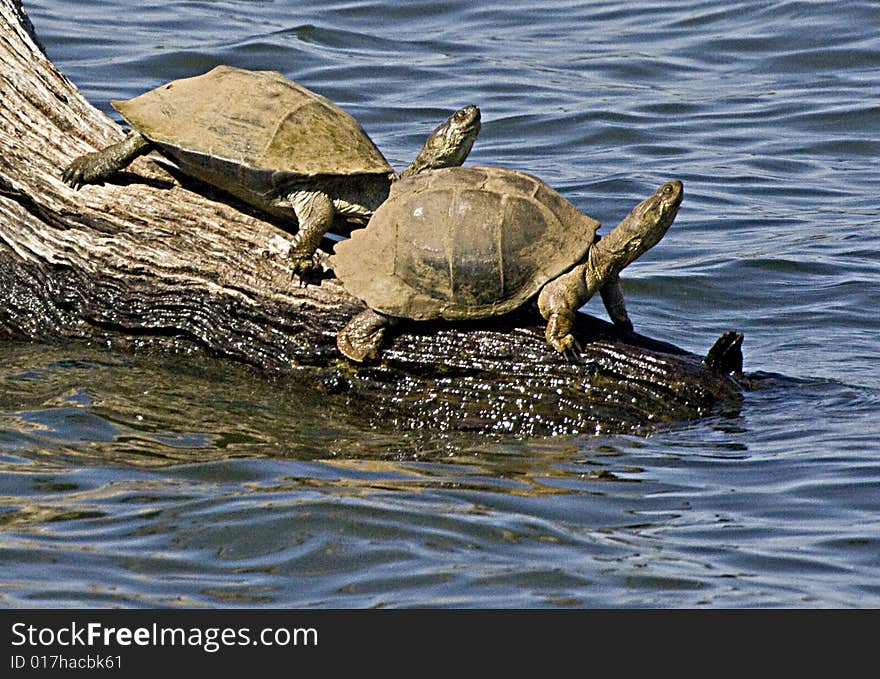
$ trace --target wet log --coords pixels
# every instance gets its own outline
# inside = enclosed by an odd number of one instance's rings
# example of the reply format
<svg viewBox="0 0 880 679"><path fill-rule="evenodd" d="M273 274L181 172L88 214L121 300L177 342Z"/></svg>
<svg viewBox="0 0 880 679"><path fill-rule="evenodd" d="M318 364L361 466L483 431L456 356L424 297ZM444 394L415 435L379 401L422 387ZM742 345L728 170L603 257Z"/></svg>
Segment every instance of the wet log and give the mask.
<svg viewBox="0 0 880 679"><path fill-rule="evenodd" d="M468 431L517 436L595 432L638 432L739 407L741 386L732 375L741 337L726 335L727 349L709 361L668 344L637 335L620 336L612 325L581 313L576 332L584 350L580 361L570 361L545 347L540 319L529 311L477 324L413 324L401 327L376 365L355 366L338 354L334 335L361 306L332 277L305 288L292 283L284 253L292 234L247 208L173 176L148 156L140 159L113 181L74 191L61 181L60 171L73 157L122 139L122 128L87 102L74 85L45 57L18 0L0 0L0 337L47 341L52 339L100 342L120 350L196 351L254 366L262 373L305 381L373 426L395 430Z"/></svg>

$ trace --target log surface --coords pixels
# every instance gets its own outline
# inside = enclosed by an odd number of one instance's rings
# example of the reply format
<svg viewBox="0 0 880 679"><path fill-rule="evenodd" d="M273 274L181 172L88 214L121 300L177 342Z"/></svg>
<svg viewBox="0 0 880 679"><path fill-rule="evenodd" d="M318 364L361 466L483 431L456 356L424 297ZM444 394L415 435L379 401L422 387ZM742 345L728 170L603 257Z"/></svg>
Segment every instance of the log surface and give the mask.
<svg viewBox="0 0 880 679"><path fill-rule="evenodd" d="M610 324L580 313L576 333L584 349L580 362L569 362L545 346L540 318L529 311L477 324L414 324L401 327L376 365L353 366L335 348L335 334L361 306L332 277L305 288L292 283L284 251L293 238L283 227L228 199L174 177L148 156L139 159L112 181L74 191L60 180L60 171L76 156L122 139L123 130L91 105L43 53L18 0L0 0L0 336L30 340L71 339L103 342L120 349L152 348L167 351L199 351L309 383L376 427L391 430L463 430L517 436L595 432L635 432L737 408L742 394L738 381L675 346L637 335L621 337Z"/></svg>

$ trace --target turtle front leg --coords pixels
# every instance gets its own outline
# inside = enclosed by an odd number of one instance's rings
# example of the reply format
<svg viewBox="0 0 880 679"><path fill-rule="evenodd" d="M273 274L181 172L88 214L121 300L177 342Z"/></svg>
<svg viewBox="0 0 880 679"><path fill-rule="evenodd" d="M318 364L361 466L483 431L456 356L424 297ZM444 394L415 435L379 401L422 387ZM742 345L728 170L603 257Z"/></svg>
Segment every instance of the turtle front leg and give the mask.
<svg viewBox="0 0 880 679"><path fill-rule="evenodd" d="M337 335L336 343L340 352L352 361L361 362L367 359L374 359L378 356L385 334L386 329L394 323L392 319L368 308L353 318Z"/></svg>
<svg viewBox="0 0 880 679"><path fill-rule="evenodd" d="M312 281L316 268L314 256L324 235L332 226L335 213L333 202L324 191L296 191L275 201L277 207L294 209L299 224L296 241L290 252L292 274L298 276L303 286Z"/></svg>
<svg viewBox="0 0 880 679"><path fill-rule="evenodd" d="M91 152L78 157L69 164L62 173L62 180L75 189L89 183L99 183L130 164L134 159L149 152L152 148L152 144L143 135L133 130L122 141L95 152Z"/></svg>
<svg viewBox="0 0 880 679"><path fill-rule="evenodd" d="M542 289L538 297L538 306L542 315L547 321L545 333L547 344L561 354L577 356L580 352L581 347L571 332L573 328L576 310L586 302L589 298L584 276L584 267L581 265L547 283Z"/></svg>
<svg viewBox="0 0 880 679"><path fill-rule="evenodd" d="M600 289L600 294L609 316L615 325L622 330L628 332L633 332L633 325L628 315L622 292L619 275L616 272L607 277L605 283Z"/></svg>

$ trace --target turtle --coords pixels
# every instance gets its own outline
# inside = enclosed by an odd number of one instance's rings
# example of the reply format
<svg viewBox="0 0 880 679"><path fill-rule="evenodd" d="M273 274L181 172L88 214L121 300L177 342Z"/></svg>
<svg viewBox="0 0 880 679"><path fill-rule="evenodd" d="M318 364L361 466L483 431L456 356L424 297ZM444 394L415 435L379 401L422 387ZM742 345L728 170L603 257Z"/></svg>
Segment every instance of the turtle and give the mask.
<svg viewBox="0 0 880 679"><path fill-rule="evenodd" d="M468 166L439 169L400 180L364 228L353 231L350 238L336 243L329 264L347 292L366 303L367 309L352 318L336 337L339 352L356 363L377 358L387 328L403 319L464 321L501 315L516 310L534 299L546 323L546 344L566 356L577 355L581 349L572 334L575 313L598 289L613 323L626 332L633 332L619 283L619 271L661 240L677 214L684 192L680 180L668 181L638 205L607 235L598 236L599 222L586 215L538 177L516 170L499 167Z"/></svg>
<svg viewBox="0 0 880 679"><path fill-rule="evenodd" d="M290 254L293 272L306 282L314 267L313 256L337 214L360 227L387 197L392 181L430 169L463 164L480 129L480 108L470 105L458 110L432 132L412 164L397 174L354 118L324 97L274 71L258 71L220 65L201 75L175 80L129 100L110 102L133 128L121 142L76 158L62 172L62 180L75 189L87 183L100 183L149 151L157 151L186 174L214 186L267 213L298 222L299 236Z"/></svg>

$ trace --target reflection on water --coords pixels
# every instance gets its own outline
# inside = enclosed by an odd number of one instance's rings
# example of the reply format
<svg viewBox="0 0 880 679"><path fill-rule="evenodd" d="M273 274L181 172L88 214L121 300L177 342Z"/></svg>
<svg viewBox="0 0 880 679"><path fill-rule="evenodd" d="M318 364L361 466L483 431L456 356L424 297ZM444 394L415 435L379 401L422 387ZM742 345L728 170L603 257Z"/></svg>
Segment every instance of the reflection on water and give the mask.
<svg viewBox="0 0 880 679"><path fill-rule="evenodd" d="M624 272L624 289L634 324L642 332L701 353L728 326L741 330L752 385L739 412L634 435L483 440L474 436L378 429L295 382L195 356L121 355L100 347L0 344L0 604L13 606L314 606L862 607L879 605L880 377L876 369L880 218L876 198L880 81L877 74L877 3L653 3L559 3L173 2L131 10L126 3L37 0L25 4L50 55L98 106L220 63L279 70L340 103L358 118L395 167L405 166L437 120L467 102L481 105L484 127L469 162L512 166L540 175L582 209L608 225L667 178L683 178L687 194L678 218L661 244Z"/></svg>
<svg viewBox="0 0 880 679"><path fill-rule="evenodd" d="M833 385L757 375L749 413L738 419L721 418L643 437L554 438L500 442L395 439L329 416L314 395L283 381L271 381L245 368L188 357L120 356L101 349L69 348L10 344L1 349L5 374L0 425L0 516L3 562L10 564L3 594L6 605L279 606L729 606L810 604L812 599L792 600L798 591L817 591L813 605L854 605L873 592L871 547L878 546L874 508L878 464L863 457L870 438L858 431L826 459L799 449L798 423L777 421L780 405L846 411L868 393ZM764 451L753 451L756 432L762 432ZM795 588L788 581L795 574L808 579ZM857 459L860 482L851 478ZM765 450L775 438L777 454Z"/></svg>

